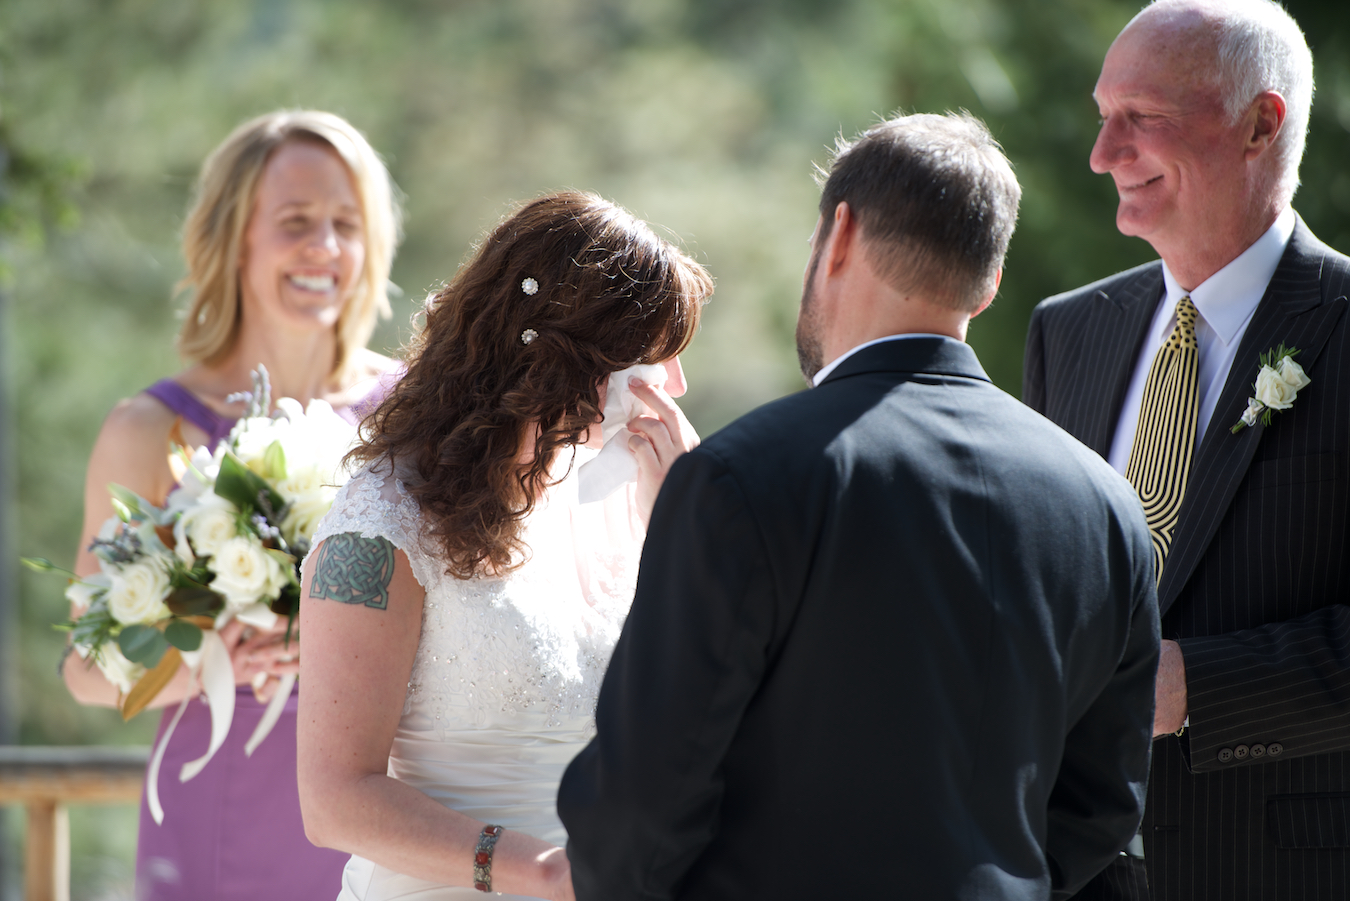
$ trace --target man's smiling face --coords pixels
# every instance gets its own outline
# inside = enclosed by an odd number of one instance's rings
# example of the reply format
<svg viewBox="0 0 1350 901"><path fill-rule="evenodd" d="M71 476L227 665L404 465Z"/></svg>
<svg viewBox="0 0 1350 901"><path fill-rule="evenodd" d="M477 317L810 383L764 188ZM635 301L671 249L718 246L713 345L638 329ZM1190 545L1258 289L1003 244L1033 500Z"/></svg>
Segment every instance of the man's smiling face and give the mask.
<svg viewBox="0 0 1350 901"><path fill-rule="evenodd" d="M1103 122L1089 161L1094 172L1112 174L1120 197L1116 223L1121 233L1146 239L1165 260L1228 223L1241 219L1251 201L1244 147L1246 116L1231 124L1224 109L1215 74L1215 48L1212 32L1152 18L1138 20L1117 38L1107 54L1094 93Z"/></svg>

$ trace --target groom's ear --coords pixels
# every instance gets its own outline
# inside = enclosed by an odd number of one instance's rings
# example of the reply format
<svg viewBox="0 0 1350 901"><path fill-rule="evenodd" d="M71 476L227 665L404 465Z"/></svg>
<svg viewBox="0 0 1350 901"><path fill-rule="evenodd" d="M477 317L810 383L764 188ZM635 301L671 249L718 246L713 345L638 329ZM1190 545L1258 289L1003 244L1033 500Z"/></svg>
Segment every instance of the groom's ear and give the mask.
<svg viewBox="0 0 1350 901"><path fill-rule="evenodd" d="M836 205L830 230L823 253L826 274L836 276L848 263L853 255L859 252L858 241L858 224L847 202L843 200Z"/></svg>
<svg viewBox="0 0 1350 901"><path fill-rule="evenodd" d="M990 306L1000 286L1003 272L1002 268L996 271L995 284L989 294L970 315L971 320L976 317Z"/></svg>

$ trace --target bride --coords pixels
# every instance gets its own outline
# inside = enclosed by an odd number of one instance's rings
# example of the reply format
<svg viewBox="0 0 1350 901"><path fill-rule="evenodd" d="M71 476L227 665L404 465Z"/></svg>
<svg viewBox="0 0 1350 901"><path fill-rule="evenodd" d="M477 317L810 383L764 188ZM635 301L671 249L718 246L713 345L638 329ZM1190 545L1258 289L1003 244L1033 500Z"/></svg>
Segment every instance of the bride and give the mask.
<svg viewBox="0 0 1350 901"><path fill-rule="evenodd" d="M632 597L642 539L656 491L673 460L698 442L672 398L685 390L678 355L690 342L712 283L704 270L623 210L591 194L563 193L534 200L491 232L451 284L431 298L403 379L368 422L364 443L352 455L365 465L343 489L319 532L305 568L300 623L304 638L298 736L300 794L306 832L314 843L353 853L344 872L341 899L456 899L491 890L512 897L573 898L565 833L553 806L562 770L593 734L593 712L602 677ZM601 500L582 501L592 488L636 459L638 476ZM602 409L609 415L606 434L643 403L650 410L620 428L600 455Z"/></svg>

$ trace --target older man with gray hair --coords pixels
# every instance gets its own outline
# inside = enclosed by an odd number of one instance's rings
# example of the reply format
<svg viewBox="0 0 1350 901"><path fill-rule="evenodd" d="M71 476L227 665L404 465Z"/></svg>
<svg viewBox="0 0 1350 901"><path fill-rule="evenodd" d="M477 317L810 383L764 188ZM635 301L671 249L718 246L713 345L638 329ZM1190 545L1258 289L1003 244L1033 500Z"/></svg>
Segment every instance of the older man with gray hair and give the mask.
<svg viewBox="0 0 1350 901"><path fill-rule="evenodd" d="M1152 535L1164 640L1156 687L1155 745L1147 811L1140 837L1079 897L1184 899L1344 899L1350 896L1350 402L1349 259L1318 241L1292 209L1313 90L1312 58L1298 25L1280 6L1267 0L1158 0L1133 19L1107 53L1094 94L1102 119L1090 166L1112 176L1119 193L1118 228L1149 242L1162 259L1043 302L1033 315L1027 346L1024 399L1106 458L1139 491Z"/></svg>

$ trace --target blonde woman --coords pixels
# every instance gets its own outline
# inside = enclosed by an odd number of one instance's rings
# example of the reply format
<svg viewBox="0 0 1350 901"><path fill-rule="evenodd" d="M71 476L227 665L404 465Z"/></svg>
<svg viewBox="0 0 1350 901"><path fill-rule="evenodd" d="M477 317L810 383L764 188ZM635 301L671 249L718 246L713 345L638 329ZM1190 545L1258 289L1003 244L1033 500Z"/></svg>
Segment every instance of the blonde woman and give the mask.
<svg viewBox="0 0 1350 901"><path fill-rule="evenodd" d="M396 363L365 348L379 314L389 315L386 287L400 225L388 171L363 136L340 116L314 111L282 111L259 117L238 127L204 162L182 237L192 295L177 344L188 368L115 406L100 431L87 471L84 526L75 570L86 575L99 569L88 545L112 512L107 486L115 482L161 504L176 482L166 459L171 440L211 448L224 438L244 406L227 398L250 387L250 373L261 363L270 373L274 398L323 399L353 422L376 405L394 379ZM176 778L182 764L205 752L211 721L205 704L189 704L165 752L159 788L166 819L157 826L142 801L137 864L138 899L332 899L338 888L344 856L312 846L304 837L296 786L295 696L269 738L248 758L242 750L279 675L298 670L297 647L275 632L259 632L233 624L221 633L232 653L238 696L229 739L201 774L185 784ZM90 663L72 655L63 668L66 685L81 704L116 705L119 691ZM177 704L191 688L185 669L156 700L157 705Z"/></svg>

